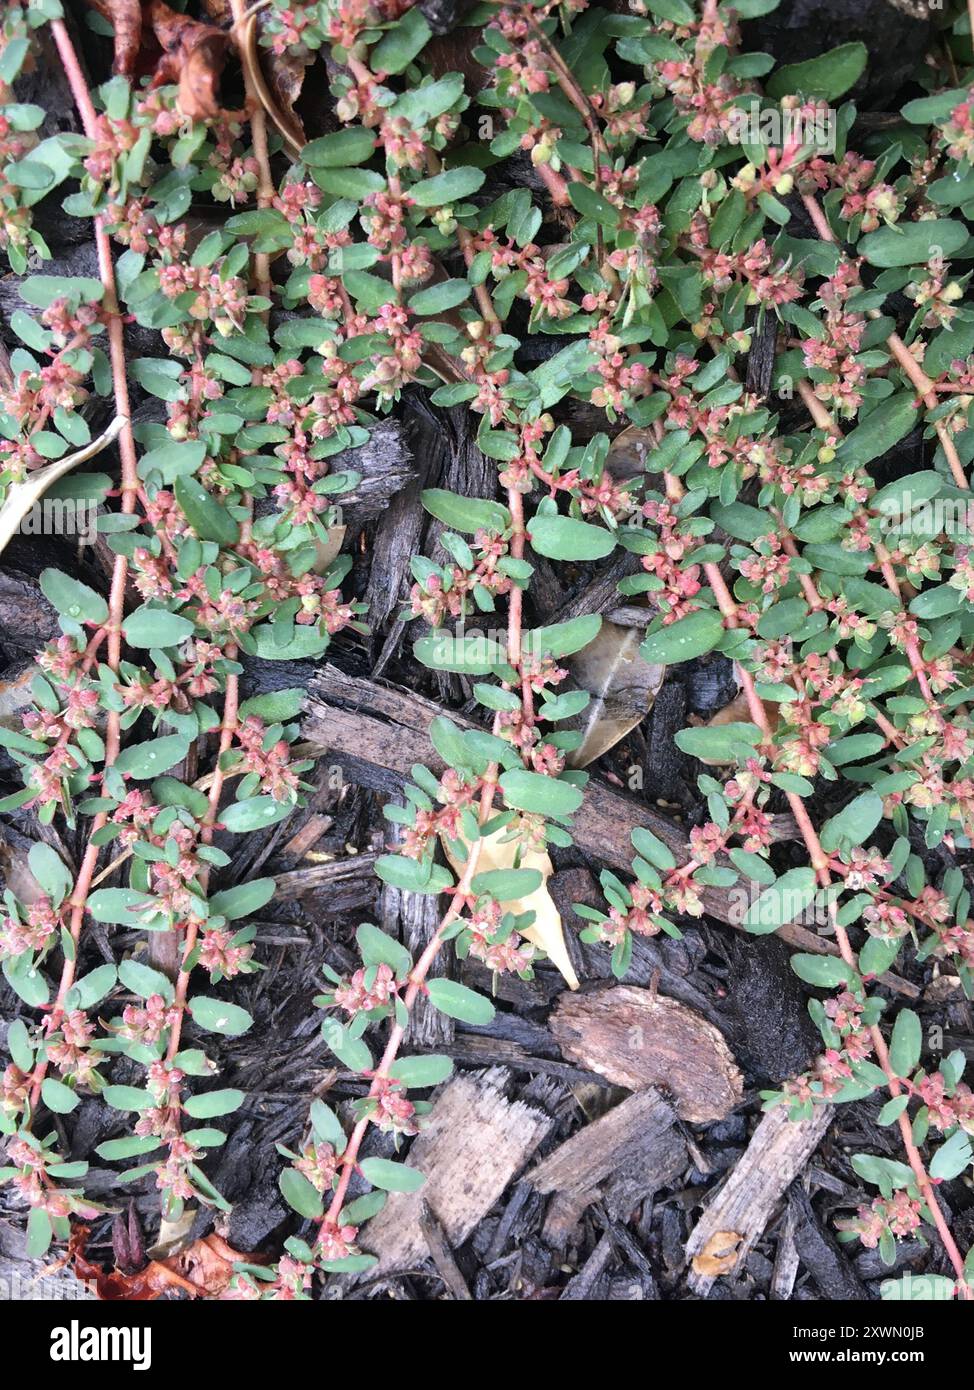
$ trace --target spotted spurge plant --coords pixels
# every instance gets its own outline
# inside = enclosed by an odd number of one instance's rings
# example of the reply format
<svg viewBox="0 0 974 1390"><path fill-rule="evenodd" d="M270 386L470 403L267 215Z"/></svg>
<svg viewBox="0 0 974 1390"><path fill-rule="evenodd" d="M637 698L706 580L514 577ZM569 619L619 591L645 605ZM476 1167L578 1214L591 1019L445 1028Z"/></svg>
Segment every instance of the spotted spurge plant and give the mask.
<svg viewBox="0 0 974 1390"><path fill-rule="evenodd" d="M910 953L939 962L974 992L974 928L963 870L928 883L923 847L968 851L974 826L974 752L969 711L974 598L968 479L973 453L974 313L966 299L974 196L974 90L969 17L950 14L900 125L860 139L852 91L867 61L859 43L787 68L741 46L738 23L775 9L776 0L633 0L622 12L583 1L478 4L463 20L479 80L428 62L429 20L410 0L272 1L260 42L279 56L327 52L336 128L292 152L266 114L246 61L247 109L187 116L176 89L111 80L90 91L57 1L4 7L0 128L2 243L34 314L18 313L0 426L4 485L88 442L87 393L110 397L118 424L121 476L89 475L75 487L105 502L98 524L115 559L108 598L58 570L42 576L64 635L41 653L24 729L0 735L25 784L4 805L88 831L77 875L42 841L29 859L41 895L28 904L7 893L0 954L25 1016L10 1026L2 1110L9 1178L27 1201L33 1255L99 1209L85 1194L85 1163L64 1161L51 1120L94 1092L119 1112L120 1135L97 1150L136 1181L153 1176L170 1222L188 1201L227 1207L205 1172L219 1119L244 1101L183 1032L241 1034L252 1022L223 983L259 967L246 920L273 896L269 877L210 892L210 879L233 859L213 838L262 830L301 806L309 763L292 760L303 690L239 700L240 656L315 659L363 614L340 590L351 560L317 564L369 428L411 384L475 415L479 448L498 465L494 500L427 491L448 562L416 556L407 614L426 623L412 650L427 668L469 676L486 727L462 730L443 716L429 730L446 774L413 768L396 852L377 861L384 882L443 899L443 918L419 958L369 923L357 929L362 966L345 978L325 969L323 1037L342 1064L369 1079L350 1116L314 1101L301 1151L284 1150L280 1189L306 1223L274 1265L240 1268L229 1293L244 1298L309 1298L315 1274L367 1269L358 1230L393 1191L413 1191L423 1174L401 1161L359 1155L370 1127L412 1136L450 1059L402 1052L417 998L471 1024L490 1022L491 1000L428 969L443 948L526 978L532 969L531 917L505 908L541 885L522 852L569 845L587 774L568 767L587 693L565 686L570 658L599 632L599 615L528 627L534 561L597 563L621 546L639 559L621 594L648 607L643 657L667 665L719 652L737 664L745 718L679 733L679 747L712 766L698 781L707 809L683 864L647 829L634 831L632 882L604 873L605 911L579 906L623 977L633 942L701 914L704 888L752 885L747 930L773 932L810 908L823 915L832 952L795 955L824 1044L816 1067L765 1098L802 1118L815 1106L887 1094L879 1120L898 1129L905 1162L859 1153L852 1163L879 1195L843 1227L892 1260L895 1238L934 1226L961 1295L971 1296L937 1185L970 1170L974 1107L959 1054L924 1060L920 1019L876 983ZM46 276L30 208L70 176L67 211L93 220L99 279ZM42 113L16 102L16 82L44 24L70 82L84 135L36 136ZM180 934L182 963L174 981L137 958L79 973L88 922ZM609 441L625 424L646 462L638 478L614 476ZM160 331L167 355L126 360L123 319ZM164 403L165 422L132 426L128 380ZM199 241L184 220L192 201L224 204L226 220ZM579 399L604 412L605 430L578 441L564 420ZM772 845L772 810L791 810L801 853ZM748 387L747 362L758 339L772 345L772 378ZM479 869L488 837L514 847L511 869ZM918 441L911 472L887 457L914 430ZM497 193L493 174L513 158L520 185ZM248 17L232 0L235 42ZM373 1190L348 1200L355 1175ZM812 797L839 809L817 819Z"/></svg>

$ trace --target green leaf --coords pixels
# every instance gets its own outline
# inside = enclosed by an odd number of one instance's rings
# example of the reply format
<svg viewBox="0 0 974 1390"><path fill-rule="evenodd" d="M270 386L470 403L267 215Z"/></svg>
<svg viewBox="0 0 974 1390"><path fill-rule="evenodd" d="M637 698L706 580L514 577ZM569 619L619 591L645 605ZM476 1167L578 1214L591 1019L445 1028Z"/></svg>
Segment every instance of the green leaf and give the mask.
<svg viewBox="0 0 974 1390"><path fill-rule="evenodd" d="M104 295L104 286L101 281L92 277L72 276L34 275L23 280L18 287L18 293L26 303L39 308L47 308L57 299L66 297L78 303L99 303Z"/></svg>
<svg viewBox="0 0 974 1390"><path fill-rule="evenodd" d="M885 454L914 428L917 421L914 392L907 391L885 400L860 424L847 435L836 452L836 458L843 466L862 467Z"/></svg>
<svg viewBox="0 0 974 1390"><path fill-rule="evenodd" d="M540 871L533 869L503 869L486 871L475 876L470 886L475 894L486 894L500 902L515 900L525 897L541 886L543 880Z"/></svg>
<svg viewBox="0 0 974 1390"><path fill-rule="evenodd" d="M384 34L372 50L369 59L371 70L378 74L400 74L421 51L432 35L431 27L419 8L409 10L391 27Z"/></svg>
<svg viewBox="0 0 974 1390"><path fill-rule="evenodd" d="M493 1020L495 1012L494 1007L490 1000L461 984L447 978L435 978L428 981L428 990L430 1002L438 1009L449 1016L467 1023L484 1026Z"/></svg>
<svg viewBox="0 0 974 1390"><path fill-rule="evenodd" d="M380 1190L374 1190L358 1198L344 1206L342 1214L345 1221L352 1225L359 1226L370 1220L381 1211L388 1201L386 1194Z"/></svg>
<svg viewBox="0 0 974 1390"><path fill-rule="evenodd" d="M213 1118L235 1112L242 1104L245 1099L245 1092L234 1088L224 1088L201 1093L190 1097L184 1101L183 1108L192 1118L203 1119Z"/></svg>
<svg viewBox="0 0 974 1390"><path fill-rule="evenodd" d="M29 1073L33 1069L34 1061L34 1054L27 1028L22 1019L15 1019L9 1026L7 1036L7 1048L14 1063L22 1072Z"/></svg>
<svg viewBox="0 0 974 1390"><path fill-rule="evenodd" d="M87 900L87 910L94 920L104 923L124 925L134 928L140 924L137 913L151 905L152 899L150 895L133 889L112 888L95 890Z"/></svg>
<svg viewBox="0 0 974 1390"><path fill-rule="evenodd" d="M326 1017L321 1024L322 1037L327 1045L348 1070L357 1071L371 1070L373 1062L368 1046L359 1038L350 1037L346 1028L333 1017Z"/></svg>
<svg viewBox="0 0 974 1390"><path fill-rule="evenodd" d="M173 986L169 979L161 972L132 959L125 959L118 968L118 979L128 990L146 1000L154 995L159 995L168 1003L172 1002L174 995Z"/></svg>
<svg viewBox="0 0 974 1390"><path fill-rule="evenodd" d="M409 1193L419 1190L425 1182L425 1177L420 1171L403 1164L380 1158L367 1158L361 1162L360 1167L362 1174L373 1186L386 1191Z"/></svg>
<svg viewBox="0 0 974 1390"><path fill-rule="evenodd" d="M41 1008L47 1005L50 997L49 986L43 974L33 966L31 954L27 952L18 957L4 959L2 968L5 979L17 995L32 1008Z"/></svg>
<svg viewBox="0 0 974 1390"><path fill-rule="evenodd" d="M511 524L510 514L507 508L492 500L464 497L443 489L425 489L421 494L421 501L427 511L451 529L468 534L473 534L480 530L498 533L505 531Z"/></svg>
<svg viewBox="0 0 974 1390"><path fill-rule="evenodd" d="M482 633L473 631L456 634L444 629L435 631L413 643L413 653L418 660L429 669L455 672L473 676L487 675L506 663L507 654L505 649Z"/></svg>
<svg viewBox="0 0 974 1390"><path fill-rule="evenodd" d="M344 168L358 165L368 160L375 150L376 141L374 131L361 126L352 126L310 141L302 150L301 160L311 168Z"/></svg>
<svg viewBox="0 0 974 1390"><path fill-rule="evenodd" d="M891 1099L881 1108L876 1120L880 1125L885 1126L895 1123L899 1116L906 1110L910 1099L908 1095L901 1095Z"/></svg>
<svg viewBox="0 0 974 1390"><path fill-rule="evenodd" d="M290 1207L303 1217L310 1220L320 1220L323 1215L323 1199L314 1186L299 1171L289 1167L280 1174L278 1180L280 1191Z"/></svg>
<svg viewBox="0 0 974 1390"><path fill-rule="evenodd" d="M901 114L909 122L919 124L942 123L958 105L968 99L968 92L966 88L953 88L929 97L921 98L906 103L902 109Z"/></svg>
<svg viewBox="0 0 974 1390"><path fill-rule="evenodd" d="M900 1078L908 1078L919 1064L922 1045L922 1029L919 1017L912 1010L903 1009L896 1015L889 1047L889 1059L892 1070Z"/></svg>
<svg viewBox="0 0 974 1390"><path fill-rule="evenodd" d="M26 1253L30 1259L39 1259L47 1252L53 1237L53 1228L51 1218L46 1210L40 1207L35 1207L30 1210L27 1222L27 1232Z"/></svg>
<svg viewBox="0 0 974 1390"><path fill-rule="evenodd" d="M438 1055L416 1055L398 1059L390 1069L390 1074L408 1088L423 1088L437 1085L449 1078L454 1071L454 1063L450 1057Z"/></svg>
<svg viewBox="0 0 974 1390"><path fill-rule="evenodd" d="M392 285L381 277L364 270L351 268L344 272L342 280L349 293L367 313L375 313L393 297Z"/></svg>
<svg viewBox="0 0 974 1390"><path fill-rule="evenodd" d="M856 82L865 70L868 54L866 47L860 41L842 45L816 57L800 63L785 65L773 74L766 85L767 94L775 100L788 95L797 94L833 101L845 94Z"/></svg>
<svg viewBox="0 0 974 1390"><path fill-rule="evenodd" d="M43 1081L41 1092L43 1101L52 1112L60 1114L70 1113L78 1106L80 1099L76 1093L69 1087L56 1079L49 1077Z"/></svg>
<svg viewBox="0 0 974 1390"><path fill-rule="evenodd" d="M95 1152L101 1157L107 1160L123 1160L152 1152L160 1147L163 1142L157 1135L136 1136L132 1135L107 1141L97 1146Z"/></svg>
<svg viewBox="0 0 974 1390"><path fill-rule="evenodd" d="M79 623L103 624L108 621L109 612L107 602L90 587L51 567L42 571L40 579L41 590L60 615Z"/></svg>
<svg viewBox="0 0 974 1390"><path fill-rule="evenodd" d="M587 184L579 182L573 182L568 184L568 193L573 206L585 217L590 217L605 226L612 228L617 227L619 222L619 210Z"/></svg>
<svg viewBox="0 0 974 1390"><path fill-rule="evenodd" d="M356 930L356 940L364 962L367 966L383 963L389 965L398 977L403 978L407 975L412 967L412 955L400 942L396 941L373 924L363 923Z"/></svg>
<svg viewBox="0 0 974 1390"><path fill-rule="evenodd" d="M114 763L115 771L138 780L146 780L167 772L186 758L191 741L183 735L167 735L125 748L119 754Z"/></svg>
<svg viewBox="0 0 974 1390"><path fill-rule="evenodd" d="M484 171L467 165L445 171L416 183L407 191L419 208L444 207L449 206L471 195L480 189L485 179Z"/></svg>
<svg viewBox="0 0 974 1390"><path fill-rule="evenodd" d="M209 900L210 915L224 917L231 921L246 917L260 910L275 896L275 880L268 877L247 882L215 894Z"/></svg>
<svg viewBox="0 0 974 1390"><path fill-rule="evenodd" d="M808 866L787 871L751 904L743 920L744 928L753 934L767 934L791 922L802 913L815 897L817 890L814 871Z"/></svg>
<svg viewBox="0 0 974 1390"><path fill-rule="evenodd" d="M647 636L640 647L640 655L651 664L669 665L697 658L715 648L724 636L723 620L716 609L703 608Z"/></svg>
<svg viewBox="0 0 974 1390"><path fill-rule="evenodd" d="M888 941L870 935L863 945L858 956L858 966L862 976L880 976L890 969L898 954L902 943L898 940Z"/></svg>
<svg viewBox="0 0 974 1390"><path fill-rule="evenodd" d="M76 981L69 992L67 1004L69 1008L91 1009L103 999L114 987L117 981L118 975L115 965L106 964L96 968Z"/></svg>
<svg viewBox="0 0 974 1390"><path fill-rule="evenodd" d="M855 979L854 972L841 958L828 955L807 954L799 953L791 957L791 967L800 978L811 985L827 988L834 988L847 985Z"/></svg>
<svg viewBox="0 0 974 1390"><path fill-rule="evenodd" d="M298 717L302 713L308 694L307 689L298 687L269 692L246 700L240 706L240 717L244 719L251 714L255 714L266 723L287 722Z"/></svg>
<svg viewBox="0 0 974 1390"><path fill-rule="evenodd" d="M574 518L545 513L534 518L529 525L529 538L532 549L538 554L552 559L574 561L590 561L603 558L611 553L616 543L615 534L607 529Z"/></svg>
<svg viewBox="0 0 974 1390"><path fill-rule="evenodd" d="M572 815L582 805L583 792L572 783L522 769L515 768L502 774L499 780L506 804L514 809L560 818Z"/></svg>
<svg viewBox="0 0 974 1390"><path fill-rule="evenodd" d="M230 515L225 505L212 496L195 476L180 476L175 480L174 489L176 499L187 520L199 539L213 541L222 546L230 546L236 543L239 536L239 525Z"/></svg>
<svg viewBox="0 0 974 1390"><path fill-rule="evenodd" d="M929 1167L929 1176L935 1180L946 1181L960 1176L970 1165L973 1157L970 1137L962 1130L958 1130L934 1152Z"/></svg>
<svg viewBox="0 0 974 1390"><path fill-rule="evenodd" d="M197 1025L206 1030L229 1036L239 1036L248 1031L253 1023L252 1016L241 1007L216 998L205 996L197 996L189 1003L189 1011Z"/></svg>
<svg viewBox="0 0 974 1390"><path fill-rule="evenodd" d="M166 610L145 605L137 609L124 620L122 626L126 641L132 646L140 648L164 648L179 644L192 635L194 628L192 620Z"/></svg>
<svg viewBox="0 0 974 1390"><path fill-rule="evenodd" d="M413 313L423 316L441 314L458 306L468 298L471 292L471 286L467 280L455 279L448 279L416 292L409 299L408 306Z"/></svg>
<svg viewBox="0 0 974 1390"><path fill-rule="evenodd" d="M453 886L453 877L446 868L430 861L420 861L405 856L383 855L375 862L375 873L385 882L394 887L407 891L430 895L435 895Z"/></svg>
<svg viewBox="0 0 974 1390"><path fill-rule="evenodd" d="M220 812L220 822L225 829L234 833L243 833L268 827L289 816L295 809L294 803L277 801L272 796L257 796L233 803Z"/></svg>
<svg viewBox="0 0 974 1390"><path fill-rule="evenodd" d="M347 1144L345 1132L335 1112L322 1100L316 1099L311 1102L309 1117L316 1139L320 1141L331 1143L338 1153L343 1152Z"/></svg>
<svg viewBox="0 0 974 1390"><path fill-rule="evenodd" d="M938 248L941 258L948 258L962 248L968 240L968 229L962 222L948 219L933 219L882 227L861 237L856 249L871 265L884 268L925 264L934 253L933 248Z"/></svg>
<svg viewBox="0 0 974 1390"><path fill-rule="evenodd" d="M152 1096L145 1090L129 1085L107 1085L102 1092L102 1098L113 1108L128 1112L138 1112L151 1108L154 1103Z"/></svg>
<svg viewBox="0 0 974 1390"><path fill-rule="evenodd" d="M828 759L834 766L843 766L872 756L880 752L885 746L884 736L877 734L859 734L842 738L827 746L825 751Z"/></svg>
<svg viewBox="0 0 974 1390"><path fill-rule="evenodd" d="M753 755L755 747L762 739L762 732L756 725L745 722L728 722L727 724L710 727L691 727L678 731L673 740L679 749L691 756L717 763L732 762L739 758Z"/></svg>
<svg viewBox="0 0 974 1390"><path fill-rule="evenodd" d="M638 854L659 870L667 872L676 867L676 859L669 847L651 831L644 827L636 827L631 833L631 841Z"/></svg>
<svg viewBox="0 0 974 1390"><path fill-rule="evenodd" d="M742 502L733 502L725 506L718 503L710 507L710 518L729 535L737 539L751 542L776 531L776 524L769 514Z"/></svg>
<svg viewBox="0 0 974 1390"><path fill-rule="evenodd" d="M32 845L28 855L28 864L32 875L42 890L52 901L56 908L71 891L73 880L66 866L57 853L46 843L39 841Z"/></svg>
<svg viewBox="0 0 974 1390"><path fill-rule="evenodd" d="M584 614L564 622L526 631L522 634L522 650L529 654L546 654L556 658L571 655L589 645L600 633L603 618L598 614Z"/></svg>
<svg viewBox="0 0 974 1390"><path fill-rule="evenodd" d="M174 777L163 775L153 781L151 791L153 802L164 807L181 806L188 810L196 819L202 820L208 811L208 798L201 790L188 786Z"/></svg>
<svg viewBox="0 0 974 1390"><path fill-rule="evenodd" d="M820 835L822 846L827 852L832 852L844 844L854 847L862 845L873 833L883 816L883 800L876 792L868 791L858 796L836 815L825 822Z"/></svg>

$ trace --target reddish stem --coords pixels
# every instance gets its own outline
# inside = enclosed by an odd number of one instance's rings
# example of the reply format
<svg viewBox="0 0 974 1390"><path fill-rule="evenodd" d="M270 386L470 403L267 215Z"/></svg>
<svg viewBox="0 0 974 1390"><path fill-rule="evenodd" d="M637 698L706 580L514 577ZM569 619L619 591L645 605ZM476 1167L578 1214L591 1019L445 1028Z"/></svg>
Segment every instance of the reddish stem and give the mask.
<svg viewBox="0 0 974 1390"><path fill-rule="evenodd" d="M100 278L104 289L102 304L105 312L113 388L117 412L125 421L118 437L122 471L122 512L133 513L139 488L136 451L127 384L123 321L118 302L110 241L101 216L95 218L94 230ZM69 933L75 949L64 962L56 998L44 1025L48 1034L55 1032L63 1016L65 1000L75 978L77 954L87 900L100 849L93 841L96 832L104 826L108 816L104 812L97 814L70 899ZM62 19L51 21L51 30L87 137L96 138L96 112L72 42ZM115 555L108 605L110 614L104 628L108 635L107 665L116 673L120 662L123 614L128 562L123 554ZM119 713L110 710L106 719L105 767L113 765L121 745ZM48 1066L46 1058L39 1061L31 1078L31 1107L35 1110Z"/></svg>

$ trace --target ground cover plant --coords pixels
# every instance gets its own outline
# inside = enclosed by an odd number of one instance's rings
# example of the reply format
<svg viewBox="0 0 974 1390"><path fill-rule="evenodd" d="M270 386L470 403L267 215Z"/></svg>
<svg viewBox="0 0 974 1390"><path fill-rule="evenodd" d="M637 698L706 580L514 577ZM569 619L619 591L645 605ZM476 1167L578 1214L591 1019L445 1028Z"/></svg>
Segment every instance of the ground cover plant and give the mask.
<svg viewBox="0 0 974 1390"><path fill-rule="evenodd" d="M845 1154L822 1225L832 1275L803 1254L812 1285L921 1273L951 1297L971 1298L974 1095L965 1079L974 991L972 658L974 313L968 294L974 190L971 16L954 6L896 20L923 30L893 88L910 98L891 116L869 100L874 59L860 37L777 62L776 0L422 4L388 0L171 8L161 0L3 6L0 58L0 244L9 266L0 329L0 538L55 500L94 518L86 547L40 537L31 599L57 626L3 638L3 651L37 650L10 686L0 733L9 830L3 917L5 1212L31 1260L64 1258L103 1294L310 1300L328 1286L366 1297L384 1257L369 1228L434 1181L416 1156L458 1067L539 1052L539 1007L607 975L674 996L673 979L778 933L818 1042L787 1070L742 1056L751 1115L785 1116L792 1137L846 1125ZM317 1077L285 1089L269 1148L272 1217L249 1243L236 1236L220 1155L263 1083L234 1046L271 1056L261 979L281 971L269 919L313 952L280 1046L314 1041ZM753 1295L769 1221L677 1259L684 1237L640 1195L608 1221L619 1265L679 1298L690 1275ZM341 733L368 693L389 727L382 680L438 697L415 727L426 753L400 770ZM369 882L350 909L323 902L274 918L307 848L322 841L324 883L359 853ZM580 1127L567 1082L640 1088L561 1046L539 1068L559 1138ZM662 697L703 672L724 694L665 723ZM717 1138L727 1161L700 1165L714 1197L748 1137L740 1111ZM631 810L626 863L600 845L615 834L595 793ZM431 432L466 431L446 470L431 466ZM654 782L660 745L679 760L678 791ZM536 1253L543 1296L557 1296L566 1275ZM497 1266L527 1188L505 1227L483 1237ZM330 701L313 682L339 670L351 692ZM462 1245L508 1184L486 1206L447 1235ZM484 1272L477 1296L518 1296L522 1283L502 1289ZM637 671L642 682L627 718L617 708ZM679 1101L681 1082L665 1070L651 1079ZM30 572L23 534L6 551ZM657 800L680 806L664 831Z"/></svg>

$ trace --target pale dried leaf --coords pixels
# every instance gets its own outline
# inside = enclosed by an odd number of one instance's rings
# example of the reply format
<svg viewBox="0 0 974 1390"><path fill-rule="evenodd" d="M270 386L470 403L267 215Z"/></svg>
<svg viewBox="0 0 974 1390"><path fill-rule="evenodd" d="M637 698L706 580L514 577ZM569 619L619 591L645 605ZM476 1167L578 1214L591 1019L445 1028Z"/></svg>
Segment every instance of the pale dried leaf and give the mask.
<svg viewBox="0 0 974 1390"><path fill-rule="evenodd" d="M299 158L306 139L302 124L293 107L302 89L305 69L313 60L310 54L306 60L285 54L278 57L268 50L260 51L258 45L258 15L252 15L245 25L239 44L241 61L269 118L280 134L288 151L295 159ZM264 74L265 65L270 75L270 84Z"/></svg>
<svg viewBox="0 0 974 1390"><path fill-rule="evenodd" d="M606 469L618 483L632 477L643 475L646 470L649 454L659 446L656 437L651 428L632 425L623 430L611 442L606 462Z"/></svg>
<svg viewBox="0 0 974 1390"><path fill-rule="evenodd" d="M343 525L337 525L327 529L327 542L316 542L316 557L313 569L316 574L320 575L326 573L340 553L347 531L347 527Z"/></svg>
<svg viewBox="0 0 974 1390"><path fill-rule="evenodd" d="M31 473L21 482L9 485L6 498L0 510L0 554L3 551L27 514L53 484L81 463L91 459L115 440L127 422L126 417L119 415L106 430L82 449Z"/></svg>
<svg viewBox="0 0 974 1390"><path fill-rule="evenodd" d="M571 990L578 989L579 983L566 948L561 917L548 890L547 884L554 867L546 852L524 850L516 867L541 871L543 881L540 887L524 898L504 901L504 909L517 915L530 911L535 913L534 924L521 933L529 942L543 950L562 975ZM515 839L503 844L506 828L483 838L477 868L478 873L493 870L514 868L518 844ZM444 852L455 872L462 873L464 865L452 853L444 840Z"/></svg>
<svg viewBox="0 0 974 1390"><path fill-rule="evenodd" d="M592 695L593 699L574 725L584 733L581 745L569 758L570 766L584 768L611 748L637 726L650 710L665 673L665 666L647 663L639 653L642 631L604 621L596 638L568 660L567 664L576 683Z"/></svg>

